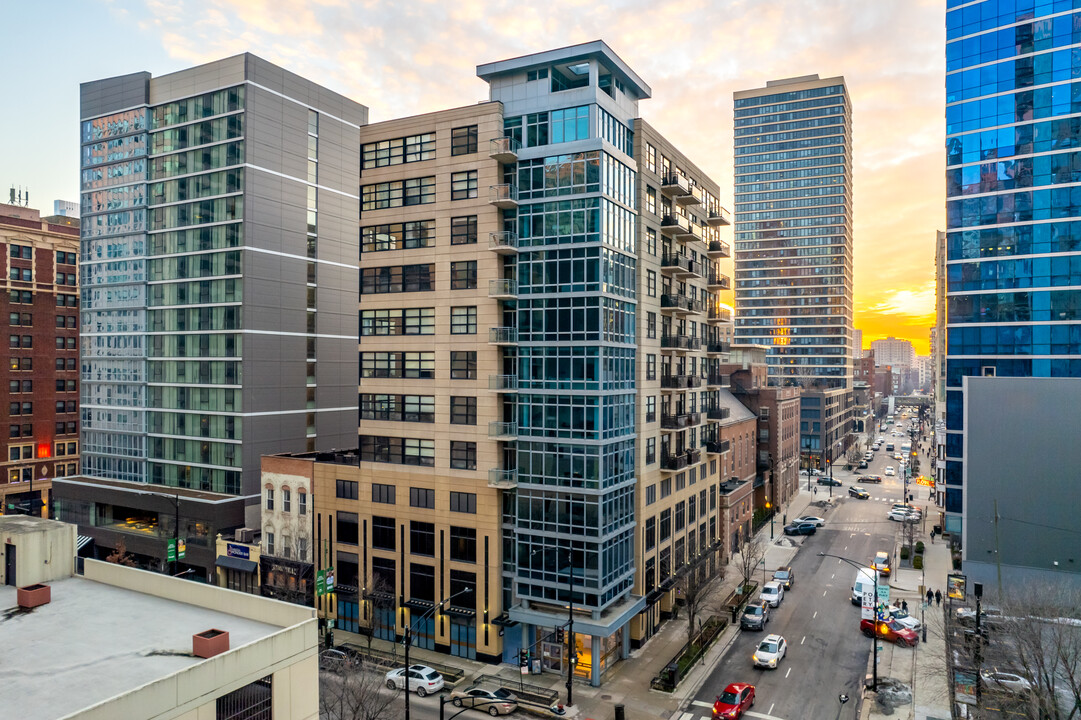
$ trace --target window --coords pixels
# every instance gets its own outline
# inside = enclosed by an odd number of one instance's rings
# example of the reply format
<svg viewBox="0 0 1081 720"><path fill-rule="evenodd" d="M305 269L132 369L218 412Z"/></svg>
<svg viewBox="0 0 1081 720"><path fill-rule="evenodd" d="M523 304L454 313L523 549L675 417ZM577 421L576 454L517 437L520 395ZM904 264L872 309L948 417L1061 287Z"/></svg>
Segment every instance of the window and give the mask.
<svg viewBox="0 0 1081 720"><path fill-rule="evenodd" d="M656 380L656 354L646 354L646 380Z"/></svg>
<svg viewBox="0 0 1081 720"><path fill-rule="evenodd" d="M336 498L354 500L358 499L358 483L355 481L351 481L336 479Z"/></svg>
<svg viewBox="0 0 1081 720"><path fill-rule="evenodd" d="M451 217L451 245L464 244L477 244L477 216Z"/></svg>
<svg viewBox="0 0 1081 720"><path fill-rule="evenodd" d="M646 270L646 285L647 295L650 297L656 297L657 285L657 279L656 272L651 270Z"/></svg>
<svg viewBox="0 0 1081 720"><path fill-rule="evenodd" d="M416 135L365 144L361 146L362 169L366 169L427 160L435 157L435 133L430 133Z"/></svg>
<svg viewBox="0 0 1081 720"><path fill-rule="evenodd" d="M476 514L476 494L472 493L458 492L451 491L450 494L450 512L456 512Z"/></svg>
<svg viewBox="0 0 1081 720"><path fill-rule="evenodd" d="M462 307L451 307L450 311L451 315L451 334L476 334L477 330L477 308L474 306L464 306Z"/></svg>
<svg viewBox="0 0 1081 720"><path fill-rule="evenodd" d="M450 556L452 561L475 563L476 561L476 532L475 528L470 528L451 526L450 531Z"/></svg>
<svg viewBox="0 0 1081 720"><path fill-rule="evenodd" d="M646 143L646 149L645 168L651 172L656 172L657 160L657 154L656 149L652 144Z"/></svg>
<svg viewBox="0 0 1081 720"><path fill-rule="evenodd" d="M663 499L671 495L671 478L666 478L661 480L661 498Z"/></svg>
<svg viewBox="0 0 1081 720"><path fill-rule="evenodd" d="M478 148L478 125L472 125L463 127L453 128L451 132L451 155L454 156L476 153Z"/></svg>
<svg viewBox="0 0 1081 720"><path fill-rule="evenodd" d="M345 544L355 545L359 545L359 533L358 514L354 513L338 511L336 515L336 522L337 542Z"/></svg>
<svg viewBox="0 0 1081 720"><path fill-rule="evenodd" d="M657 326L656 313L652 312L646 312L646 322L647 338L654 339L656 338Z"/></svg>
<svg viewBox="0 0 1081 720"><path fill-rule="evenodd" d="M298 513L302 516L307 514L307 498L308 496L306 492L301 491L298 496Z"/></svg>
<svg viewBox="0 0 1081 720"><path fill-rule="evenodd" d="M657 214L657 192L655 188L647 186L646 191L646 210L655 215Z"/></svg>
<svg viewBox="0 0 1081 720"><path fill-rule="evenodd" d="M759 411L759 417L762 419L769 419L770 415L770 406L762 406Z"/></svg>
<svg viewBox="0 0 1081 720"><path fill-rule="evenodd" d="M434 467L434 441L425 439L362 435L359 438L360 461L380 462Z"/></svg>
<svg viewBox="0 0 1081 720"><path fill-rule="evenodd" d="M372 516L372 546L376 549L393 551L396 547L395 519L389 517Z"/></svg>
<svg viewBox="0 0 1081 720"><path fill-rule="evenodd" d="M407 308L403 309L361 310L361 336L390 335L430 335L435 333L435 313L434 308Z"/></svg>
<svg viewBox="0 0 1081 720"><path fill-rule="evenodd" d="M686 509L685 502L678 502L675 507L675 531L680 531L685 527L686 521Z"/></svg>
<svg viewBox="0 0 1081 720"><path fill-rule="evenodd" d="M266 532L266 542L267 552L269 555L273 555L275 551L275 537L273 532Z"/></svg>
<svg viewBox="0 0 1081 720"><path fill-rule="evenodd" d="M646 396L646 413L645 422L654 422L656 419L656 396Z"/></svg>
<svg viewBox="0 0 1081 720"><path fill-rule="evenodd" d="M407 206L435 203L435 177L421 177L362 186L361 191L361 211L366 211Z"/></svg>
<svg viewBox="0 0 1081 720"><path fill-rule="evenodd" d="M652 484L646 487L646 505L650 505L656 502L656 484Z"/></svg>
<svg viewBox="0 0 1081 720"><path fill-rule="evenodd" d="M650 550L655 547L656 537L656 526L655 517L648 517L645 522L644 536L645 550Z"/></svg>
<svg viewBox="0 0 1081 720"><path fill-rule="evenodd" d="M426 291L432 290L434 285L434 264L428 264L361 268L360 294L375 294Z"/></svg>
<svg viewBox="0 0 1081 720"><path fill-rule="evenodd" d="M661 512L660 516L659 539L660 543L666 541L671 535L671 509L666 509Z"/></svg>
<svg viewBox="0 0 1081 720"><path fill-rule="evenodd" d="M475 259L467 261L451 262L451 290L466 289L473 289L477 288L477 263Z"/></svg>
<svg viewBox="0 0 1081 720"><path fill-rule="evenodd" d="M395 495L396 486L390 484L372 483L372 502L376 503L391 504L395 504L396 500Z"/></svg>
<svg viewBox="0 0 1081 720"><path fill-rule="evenodd" d="M287 488L282 488L282 508L283 512L287 513L291 513L291 491Z"/></svg>
<svg viewBox="0 0 1081 720"><path fill-rule="evenodd" d="M274 511L274 490L271 488L266 488L266 510L270 511Z"/></svg>
<svg viewBox="0 0 1081 720"><path fill-rule="evenodd" d="M551 143L570 142L589 138L589 105L571 108L550 111Z"/></svg>
<svg viewBox="0 0 1081 720"><path fill-rule="evenodd" d="M452 396L450 399L450 423L455 424L476 425L476 397L466 396Z"/></svg>
<svg viewBox="0 0 1081 720"><path fill-rule="evenodd" d="M655 256L657 255L657 236L656 231L652 228L646 228L646 249L649 254Z"/></svg>
<svg viewBox="0 0 1081 720"><path fill-rule="evenodd" d="M435 233L435 220L423 220L411 222L370 226L361 228L361 253L376 252L403 249L410 249L430 247L434 245Z"/></svg>
<svg viewBox="0 0 1081 720"><path fill-rule="evenodd" d="M410 563L410 598L434 603L435 599L435 571L433 566Z"/></svg>
<svg viewBox="0 0 1081 720"><path fill-rule="evenodd" d="M377 353L360 353L360 378L415 378L430 379L434 377L434 352L381 352Z"/></svg>
<svg viewBox="0 0 1081 720"><path fill-rule="evenodd" d="M476 170L451 173L451 200L460 200L472 198L476 198L478 189L478 174Z"/></svg>
<svg viewBox="0 0 1081 720"><path fill-rule="evenodd" d="M476 470L476 442L450 441L450 467L458 469Z"/></svg>
<svg viewBox="0 0 1081 720"><path fill-rule="evenodd" d="M538 70L532 70L528 71L527 77L527 81L535 81L541 79L546 79L548 76L548 68L543 68Z"/></svg>
<svg viewBox="0 0 1081 720"><path fill-rule="evenodd" d="M435 541L435 533L434 524L424 522L410 521L410 552L413 554L434 557L436 548Z"/></svg>
<svg viewBox="0 0 1081 720"><path fill-rule="evenodd" d="M450 375L451 379L476 379L477 375L477 351L450 351Z"/></svg>
<svg viewBox="0 0 1081 720"><path fill-rule="evenodd" d="M434 509L435 505L434 500L434 490L414 487L410 487L410 506L419 508Z"/></svg>

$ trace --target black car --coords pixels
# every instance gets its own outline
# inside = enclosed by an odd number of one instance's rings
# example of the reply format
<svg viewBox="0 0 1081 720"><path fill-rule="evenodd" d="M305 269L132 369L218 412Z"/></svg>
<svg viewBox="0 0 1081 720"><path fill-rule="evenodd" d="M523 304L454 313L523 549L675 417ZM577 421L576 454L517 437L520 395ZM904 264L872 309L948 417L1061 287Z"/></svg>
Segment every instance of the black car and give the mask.
<svg viewBox="0 0 1081 720"><path fill-rule="evenodd" d="M792 523L784 527L784 534L793 536L798 535L814 535L817 529L814 523Z"/></svg>
<svg viewBox="0 0 1081 720"><path fill-rule="evenodd" d="M816 482L819 485L839 487L843 484L839 481L828 477L819 477Z"/></svg>
<svg viewBox="0 0 1081 720"><path fill-rule="evenodd" d="M765 623L769 621L769 607L767 603L763 601L749 602L745 608L740 620L740 625L741 629L764 629Z"/></svg>
<svg viewBox="0 0 1081 720"><path fill-rule="evenodd" d="M878 475L862 475L857 478L857 482L862 483L876 483L881 484L883 480L882 476Z"/></svg>
<svg viewBox="0 0 1081 720"><path fill-rule="evenodd" d="M773 580L781 583L786 591L791 589L794 584L794 573L791 566L781 566L773 573Z"/></svg>
<svg viewBox="0 0 1081 720"><path fill-rule="evenodd" d="M870 495L864 488L857 486L851 486L848 490L849 495L859 499L869 499Z"/></svg>

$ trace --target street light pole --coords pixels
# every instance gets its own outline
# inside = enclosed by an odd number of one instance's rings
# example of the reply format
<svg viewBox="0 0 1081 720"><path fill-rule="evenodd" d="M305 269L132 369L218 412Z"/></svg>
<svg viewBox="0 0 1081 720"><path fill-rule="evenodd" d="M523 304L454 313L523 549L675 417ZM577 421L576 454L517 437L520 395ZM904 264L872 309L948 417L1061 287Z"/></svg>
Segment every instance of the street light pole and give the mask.
<svg viewBox="0 0 1081 720"><path fill-rule="evenodd" d="M872 680L872 690L877 691L878 678L877 671L878 649L878 631L877 627L878 621L878 573L877 569L871 568L873 582L874 584L874 597L872 605L872 627L873 657ZM832 557L856 567L858 571L866 570L866 566L844 557L837 555L827 553L819 552L817 556L824 557Z"/></svg>
<svg viewBox="0 0 1081 720"><path fill-rule="evenodd" d="M567 690L567 706L573 706L573 675L576 664L576 647L573 620L574 569L571 549L567 547L569 593L568 600L568 672L566 684Z"/></svg>

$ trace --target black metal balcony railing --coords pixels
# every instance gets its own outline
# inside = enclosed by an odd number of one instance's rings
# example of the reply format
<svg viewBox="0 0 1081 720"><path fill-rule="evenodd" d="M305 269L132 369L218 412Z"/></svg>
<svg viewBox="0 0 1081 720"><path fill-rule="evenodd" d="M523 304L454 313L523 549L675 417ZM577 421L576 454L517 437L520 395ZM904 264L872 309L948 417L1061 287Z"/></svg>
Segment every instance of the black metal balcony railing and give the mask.
<svg viewBox="0 0 1081 720"><path fill-rule="evenodd" d="M706 412L708 420L722 420L727 419L730 415L730 410L725 407L709 407Z"/></svg>
<svg viewBox="0 0 1081 720"><path fill-rule="evenodd" d="M730 278L724 274L716 273L710 273L707 283L711 288L730 289Z"/></svg>
<svg viewBox="0 0 1081 720"><path fill-rule="evenodd" d="M726 353L730 351L730 344L727 342L716 340L710 340L706 342L706 351L709 353Z"/></svg>
<svg viewBox="0 0 1081 720"><path fill-rule="evenodd" d="M645 422L647 423L656 422L656 412L655 411L651 412L645 412Z"/></svg>
<svg viewBox="0 0 1081 720"><path fill-rule="evenodd" d="M729 243L719 240L711 240L708 245L707 250L709 254L718 254L723 257L729 257L731 253Z"/></svg>
<svg viewBox="0 0 1081 720"><path fill-rule="evenodd" d="M708 453L718 454L727 452L729 448L729 441L725 440L724 441L716 440L709 440L704 442L704 445Z"/></svg>
<svg viewBox="0 0 1081 720"><path fill-rule="evenodd" d="M731 310L714 306L710 308L708 318L712 320L730 321L732 317Z"/></svg>
<svg viewBox="0 0 1081 720"><path fill-rule="evenodd" d="M668 309L683 310L687 312L693 312L697 313L704 312L704 308L701 302L680 294L662 294L661 299L661 309Z"/></svg>
<svg viewBox="0 0 1081 720"><path fill-rule="evenodd" d="M701 461L701 451L697 449L687 450L686 456L688 465L692 465L697 463Z"/></svg>
<svg viewBox="0 0 1081 720"><path fill-rule="evenodd" d="M676 375L668 373L664 373L661 377L661 387L665 389L685 389L689 387L690 376L684 375Z"/></svg>
<svg viewBox="0 0 1081 720"><path fill-rule="evenodd" d="M695 264L688 256L676 253L671 254L663 253L661 264L662 269L673 268L688 272L692 272L692 266Z"/></svg>
<svg viewBox="0 0 1081 720"><path fill-rule="evenodd" d="M710 386L723 386L729 383L729 376L721 373L709 373L706 384Z"/></svg>
<svg viewBox="0 0 1081 720"><path fill-rule="evenodd" d="M671 470L681 470L687 466L687 457L685 454L673 455L662 454L662 459L661 464L664 469Z"/></svg>
<svg viewBox="0 0 1081 720"><path fill-rule="evenodd" d="M662 429L682 429L690 427L690 414L686 413L674 415L662 413L661 420L661 425Z"/></svg>
<svg viewBox="0 0 1081 720"><path fill-rule="evenodd" d="M697 338L681 335L662 335L661 342L661 347L667 349L698 350L701 346L701 341Z"/></svg>

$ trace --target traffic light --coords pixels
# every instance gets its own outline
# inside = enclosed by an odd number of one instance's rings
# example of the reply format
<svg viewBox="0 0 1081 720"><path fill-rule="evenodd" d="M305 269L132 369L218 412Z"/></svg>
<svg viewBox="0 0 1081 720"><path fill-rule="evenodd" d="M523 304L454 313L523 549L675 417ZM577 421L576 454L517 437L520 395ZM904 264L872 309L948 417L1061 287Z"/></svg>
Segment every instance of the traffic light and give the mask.
<svg viewBox="0 0 1081 720"><path fill-rule="evenodd" d="M555 638L556 642L562 644L565 640L565 634L563 628L557 628L555 631Z"/></svg>

